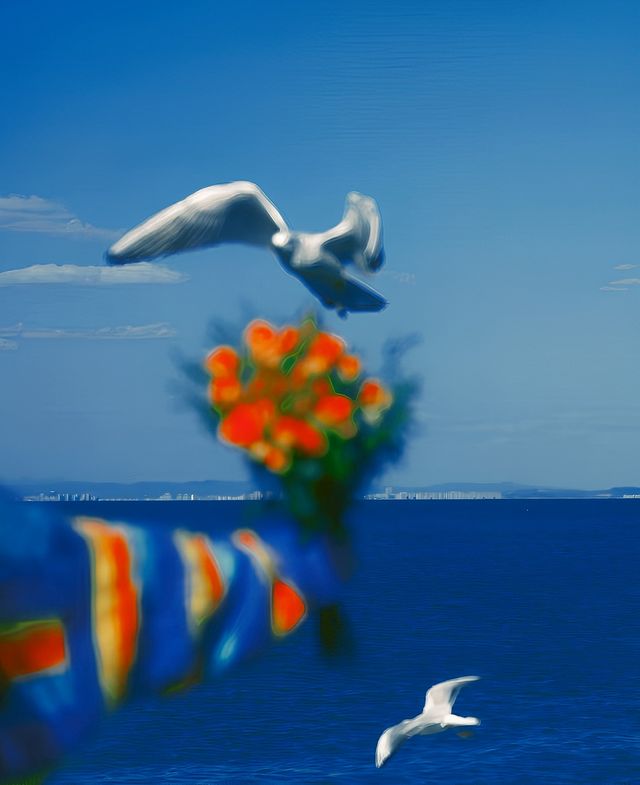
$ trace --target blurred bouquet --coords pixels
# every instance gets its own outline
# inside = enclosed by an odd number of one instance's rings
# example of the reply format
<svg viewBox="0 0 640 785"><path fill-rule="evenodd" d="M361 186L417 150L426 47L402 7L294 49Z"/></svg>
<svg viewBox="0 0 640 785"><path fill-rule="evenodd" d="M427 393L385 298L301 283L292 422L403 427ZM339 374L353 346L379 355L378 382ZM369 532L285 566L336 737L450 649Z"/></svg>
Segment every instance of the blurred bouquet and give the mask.
<svg viewBox="0 0 640 785"><path fill-rule="evenodd" d="M220 440L245 451L258 470L277 477L288 510L307 532L322 531L337 537L344 535L344 513L356 490L390 459L400 454L408 421L412 385L404 383L391 388L378 379L364 375L359 357L349 352L344 339L320 329L314 317L307 317L298 326L286 325L279 329L264 320L253 320L245 327L240 348L220 344L206 358L205 369L211 378L208 389L209 410L216 423Z"/></svg>

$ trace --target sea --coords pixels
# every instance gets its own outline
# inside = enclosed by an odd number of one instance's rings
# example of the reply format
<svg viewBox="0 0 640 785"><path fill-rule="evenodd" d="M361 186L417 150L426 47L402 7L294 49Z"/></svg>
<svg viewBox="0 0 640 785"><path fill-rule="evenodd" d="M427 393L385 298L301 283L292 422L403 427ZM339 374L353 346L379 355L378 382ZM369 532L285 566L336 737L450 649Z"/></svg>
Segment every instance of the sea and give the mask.
<svg viewBox="0 0 640 785"><path fill-rule="evenodd" d="M50 777L47 785L267 783L371 783L465 785L574 785L637 785L640 781L640 502L634 499L578 500L362 501L350 517L357 563L354 575L344 586L343 605L350 643L340 655L328 655L321 647L313 618L254 662L219 680L167 698L151 698L113 712L83 749ZM481 677L461 690L455 709L459 714L478 716L483 724L460 737L453 731L409 740L381 770L374 767L374 750L383 729L422 711L426 688L437 682L467 674ZM107 517L200 527L216 534L244 522L247 502L103 502L90 509Z"/></svg>

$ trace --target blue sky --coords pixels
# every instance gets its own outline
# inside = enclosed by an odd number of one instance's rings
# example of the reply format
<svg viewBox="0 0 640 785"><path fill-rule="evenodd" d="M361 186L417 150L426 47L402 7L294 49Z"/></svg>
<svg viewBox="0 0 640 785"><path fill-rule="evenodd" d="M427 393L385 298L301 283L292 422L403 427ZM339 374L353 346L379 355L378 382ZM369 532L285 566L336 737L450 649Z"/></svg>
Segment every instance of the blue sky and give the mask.
<svg viewBox="0 0 640 785"><path fill-rule="evenodd" d="M244 478L242 460L205 434L175 393L175 350L196 358L206 351L207 326L212 319L235 320L243 307L264 316L291 315L313 300L265 251L229 246L172 258L169 273L148 271L136 282L108 286L96 271L68 268L66 283L43 283L38 265L99 266L111 240L149 215L200 187L242 178L257 182L297 230L321 230L338 221L349 189L374 195L383 213L388 264L373 283L391 302L385 312L326 320L364 353L374 370L386 337L418 332L423 341L407 358L407 366L423 378L418 428L403 465L390 473L388 482L502 481L586 487L640 483L636 460L640 433L640 325L639 160L640 7L634 2L300 2L51 4L25 1L2 6L0 29L0 345L0 479L10 483L55 479L106 480Z"/></svg>

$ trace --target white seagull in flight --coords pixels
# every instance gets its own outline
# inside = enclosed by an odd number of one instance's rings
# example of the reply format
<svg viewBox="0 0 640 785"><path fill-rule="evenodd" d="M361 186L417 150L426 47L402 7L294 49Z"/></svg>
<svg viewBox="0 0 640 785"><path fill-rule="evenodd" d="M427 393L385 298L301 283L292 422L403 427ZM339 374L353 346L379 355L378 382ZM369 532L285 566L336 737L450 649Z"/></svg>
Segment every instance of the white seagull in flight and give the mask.
<svg viewBox="0 0 640 785"><path fill-rule="evenodd" d="M398 724L386 729L379 738L376 749L375 763L378 768L382 766L404 741L416 735L427 735L437 733L452 727L480 725L480 720L474 717L463 717L452 714L451 710L461 688L467 683L477 680L478 676L466 676L442 682L433 686L427 691L425 703L422 713L411 719L404 720Z"/></svg>
<svg viewBox="0 0 640 785"><path fill-rule="evenodd" d="M110 264L122 264L153 259L189 250L227 243L241 243L269 248L275 253L285 270L298 278L326 307L335 309L341 317L352 311L380 311L388 303L379 293L346 272L345 266L350 263L365 274L378 270L384 260L381 217L376 202L370 197L354 192L348 193L343 218L335 227L319 233L292 232L274 205L257 185L244 180L205 188L162 210L128 232L109 248L106 257Z"/></svg>

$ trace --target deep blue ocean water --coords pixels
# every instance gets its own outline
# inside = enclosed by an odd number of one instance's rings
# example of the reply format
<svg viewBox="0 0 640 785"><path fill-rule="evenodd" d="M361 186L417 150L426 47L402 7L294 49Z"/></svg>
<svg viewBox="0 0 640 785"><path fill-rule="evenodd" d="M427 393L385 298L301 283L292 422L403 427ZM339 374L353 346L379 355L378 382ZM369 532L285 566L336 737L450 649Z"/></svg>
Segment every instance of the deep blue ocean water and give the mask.
<svg viewBox="0 0 640 785"><path fill-rule="evenodd" d="M162 783L345 783L550 784L636 785L640 778L640 503L632 500L362 502L353 520L358 567L343 596L354 646L350 656L329 660L320 650L313 620L259 659L222 680L170 698L149 700L117 711L106 720L99 734L49 780L51 785ZM374 768L374 749L381 730L421 711L428 685L468 673L482 678L461 691L455 711L480 717L483 723L470 738L460 738L453 732L411 739L381 771ZM217 530L238 524L247 509L246 503L104 503L97 509L106 516L134 519L144 517Z"/></svg>

